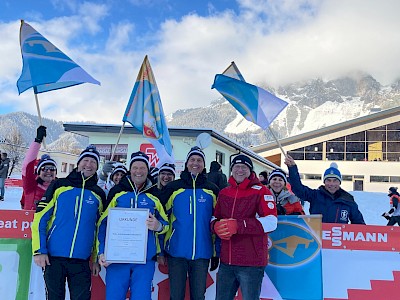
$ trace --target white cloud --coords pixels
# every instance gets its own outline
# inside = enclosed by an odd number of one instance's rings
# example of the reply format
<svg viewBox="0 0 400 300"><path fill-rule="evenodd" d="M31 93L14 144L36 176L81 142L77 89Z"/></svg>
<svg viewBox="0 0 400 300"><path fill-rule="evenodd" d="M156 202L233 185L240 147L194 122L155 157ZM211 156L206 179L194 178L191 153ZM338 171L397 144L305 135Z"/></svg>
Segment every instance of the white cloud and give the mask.
<svg viewBox="0 0 400 300"><path fill-rule="evenodd" d="M64 120L91 120L107 123L120 123L143 57L148 54L158 85L166 115L180 108L205 106L220 95L211 88L215 73L221 73L234 59L248 83L265 83L275 86L313 77L333 78L358 70L368 72L383 84L389 84L400 76L400 40L398 11L400 11L400 2L393 0L380 1L366 0L335 0L324 1L288 0L282 1L244 0L239 2L240 11L238 15L232 10L217 13L212 5L208 7L212 14L208 17L201 17L193 13L178 20L166 20L158 30L149 36L141 36L136 32L134 23L128 20L112 24L110 28L104 28L102 20L108 16L111 8L104 5L86 4L78 9L79 14L30 24L72 58L94 77L102 82L101 87L88 84L40 95L40 101L44 116ZM19 22L0 23L0 31L5 41L0 49L0 56L8 58L0 61L0 103L13 103L17 109L35 113L33 94L29 91L17 97L15 83L21 71L21 59L17 36ZM82 40L82 34L97 35L102 31L110 34L104 45ZM72 42L78 41L78 46L72 46Z"/></svg>

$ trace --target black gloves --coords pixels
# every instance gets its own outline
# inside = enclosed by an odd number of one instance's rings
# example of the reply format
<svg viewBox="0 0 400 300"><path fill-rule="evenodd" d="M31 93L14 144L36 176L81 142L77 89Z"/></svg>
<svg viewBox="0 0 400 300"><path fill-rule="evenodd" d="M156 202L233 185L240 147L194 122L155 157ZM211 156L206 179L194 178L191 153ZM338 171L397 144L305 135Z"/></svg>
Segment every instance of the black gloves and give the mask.
<svg viewBox="0 0 400 300"><path fill-rule="evenodd" d="M40 143L42 143L44 137L48 136L47 135L46 131L46 127L42 125L37 128L37 134L35 140L35 142Z"/></svg>
<svg viewBox="0 0 400 300"><path fill-rule="evenodd" d="M280 215L286 215L286 210L281 204L277 204L277 214Z"/></svg>
<svg viewBox="0 0 400 300"><path fill-rule="evenodd" d="M388 220L390 220L390 217L388 213L383 213L382 216L383 217Z"/></svg>
<svg viewBox="0 0 400 300"><path fill-rule="evenodd" d="M391 214L396 210L393 208L391 208L388 213Z"/></svg>
<svg viewBox="0 0 400 300"><path fill-rule="evenodd" d="M217 257L212 257L210 261L210 266L209 271L213 271L217 269L219 265L219 258Z"/></svg>
<svg viewBox="0 0 400 300"><path fill-rule="evenodd" d="M104 181L106 181L109 173L110 174L113 170L115 161L108 161L103 165L102 170L99 175L99 178Z"/></svg>

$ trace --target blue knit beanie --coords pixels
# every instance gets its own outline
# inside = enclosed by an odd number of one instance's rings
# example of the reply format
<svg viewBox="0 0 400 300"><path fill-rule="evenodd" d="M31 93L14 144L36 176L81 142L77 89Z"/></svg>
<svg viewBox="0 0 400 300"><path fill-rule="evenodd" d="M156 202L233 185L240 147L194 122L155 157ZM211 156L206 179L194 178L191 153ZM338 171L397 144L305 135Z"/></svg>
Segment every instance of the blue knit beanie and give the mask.
<svg viewBox="0 0 400 300"><path fill-rule="evenodd" d="M331 163L330 167L324 172L323 181L324 183L327 178L335 178L339 180L340 182L342 181L342 177L340 172L336 163Z"/></svg>

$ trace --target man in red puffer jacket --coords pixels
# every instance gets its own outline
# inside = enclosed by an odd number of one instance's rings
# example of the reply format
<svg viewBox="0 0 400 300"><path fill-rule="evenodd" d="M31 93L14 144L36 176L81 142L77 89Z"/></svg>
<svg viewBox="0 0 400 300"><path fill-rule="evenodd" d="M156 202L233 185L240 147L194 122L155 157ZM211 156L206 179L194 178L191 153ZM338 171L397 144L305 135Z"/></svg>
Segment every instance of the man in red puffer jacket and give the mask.
<svg viewBox="0 0 400 300"><path fill-rule="evenodd" d="M265 268L268 262L268 233L276 229L277 225L277 213L276 206L273 196L266 186L261 184L253 170L253 165L251 159L244 155L240 154L233 158L231 165L231 171L232 175L229 179L229 186L220 191L214 213L215 218L211 223L211 229L222 239L220 257L221 263L217 275L216 300L233 300L239 287L241 288L243 299L260 299L261 287Z"/></svg>

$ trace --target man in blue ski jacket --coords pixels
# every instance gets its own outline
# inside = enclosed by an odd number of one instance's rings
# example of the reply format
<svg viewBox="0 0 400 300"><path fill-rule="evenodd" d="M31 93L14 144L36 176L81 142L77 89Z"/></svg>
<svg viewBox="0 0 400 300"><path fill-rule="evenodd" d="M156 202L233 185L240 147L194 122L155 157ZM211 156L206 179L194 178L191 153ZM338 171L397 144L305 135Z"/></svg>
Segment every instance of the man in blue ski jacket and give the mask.
<svg viewBox="0 0 400 300"><path fill-rule="evenodd" d="M322 223L340 223L365 224L362 213L359 211L358 206L352 195L345 191L340 187L342 179L341 174L336 164L332 163L330 167L324 172L323 181L324 185L322 185L317 189L312 189L302 184L300 178L297 166L293 158L288 154L285 159L285 163L288 167L289 171L289 179L292 189L296 196L310 203L310 214L322 214Z"/></svg>

